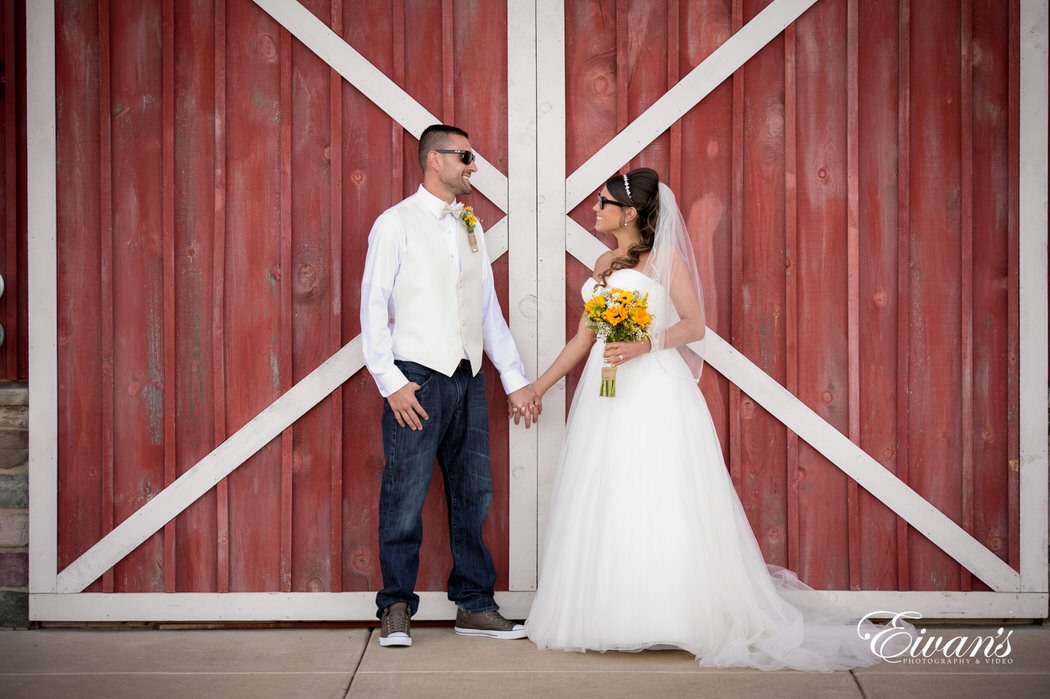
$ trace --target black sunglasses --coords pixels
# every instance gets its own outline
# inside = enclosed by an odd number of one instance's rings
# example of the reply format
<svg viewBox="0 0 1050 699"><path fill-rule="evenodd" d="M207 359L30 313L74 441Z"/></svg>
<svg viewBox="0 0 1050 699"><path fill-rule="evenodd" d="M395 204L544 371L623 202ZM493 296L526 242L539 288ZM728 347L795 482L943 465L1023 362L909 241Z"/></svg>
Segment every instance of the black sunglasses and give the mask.
<svg viewBox="0 0 1050 699"><path fill-rule="evenodd" d="M475 159L475 155L471 150L453 149L435 149L435 152L446 154L458 154L462 163L469 166Z"/></svg>
<svg viewBox="0 0 1050 699"><path fill-rule="evenodd" d="M611 204L621 208L627 207L628 205L619 202L611 199L606 198L598 193L598 202L600 210L604 210L604 209L607 204Z"/></svg>

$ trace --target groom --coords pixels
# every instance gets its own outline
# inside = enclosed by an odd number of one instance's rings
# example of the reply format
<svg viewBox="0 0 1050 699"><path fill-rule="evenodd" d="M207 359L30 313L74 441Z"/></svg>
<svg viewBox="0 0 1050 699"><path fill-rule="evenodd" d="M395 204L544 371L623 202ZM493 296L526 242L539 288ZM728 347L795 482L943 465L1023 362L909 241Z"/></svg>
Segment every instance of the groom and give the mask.
<svg viewBox="0 0 1050 699"><path fill-rule="evenodd" d="M383 588L377 595L381 646L411 646L410 618L418 609L419 597L414 593L422 534L422 510L436 458L442 469L454 566L448 580L448 597L457 604L456 633L503 639L524 638L525 628L502 617L494 600L495 567L481 534L492 496L485 384L481 368L483 351L498 370L515 420L524 418L526 429L541 413L541 402L524 374L524 368L497 299L480 223L454 199L473 191L469 178L477 170L467 133L458 127L438 124L426 128L420 137L418 155L424 180L416 193L379 215L371 230L362 282L361 323L365 363L385 399L382 420L385 463L380 494L379 541Z"/></svg>

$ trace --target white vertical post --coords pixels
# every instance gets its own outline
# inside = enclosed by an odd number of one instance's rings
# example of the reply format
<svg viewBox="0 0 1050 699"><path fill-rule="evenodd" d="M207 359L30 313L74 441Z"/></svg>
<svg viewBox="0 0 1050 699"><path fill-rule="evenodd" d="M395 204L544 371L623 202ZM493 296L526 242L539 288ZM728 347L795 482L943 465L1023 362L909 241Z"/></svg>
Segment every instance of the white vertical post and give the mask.
<svg viewBox="0 0 1050 699"><path fill-rule="evenodd" d="M1048 119L1047 70L1048 11L1045 0L1022 0L1020 10L1019 217L1019 270L1020 461L1019 466L1020 574L1022 591L1047 591L1048 446L1046 412L1048 403L1047 382L1048 306L1047 261Z"/></svg>
<svg viewBox="0 0 1050 699"><path fill-rule="evenodd" d="M530 379L534 379L537 371L537 217L535 184L537 180L536 106L536 9L534 0L507 0L508 140L508 216L509 280L508 316L511 328ZM538 429L510 424L509 591L530 591L535 589L536 567L536 473ZM528 612L526 607L514 616L522 616Z"/></svg>
<svg viewBox="0 0 1050 699"><path fill-rule="evenodd" d="M565 344L565 266L567 218L566 191L566 115L565 10L563 0L539 0L536 13L537 39L536 43L537 73L542 79L536 95L538 180L537 185L538 229L537 239L539 252L537 268L542 299L538 320L539 363L541 370L550 365ZM566 401L565 386L563 380L549 390L543 399L544 415L540 423L540 443L537 456L538 500L537 539L542 543L547 505L554 476L557 458L563 438Z"/></svg>
<svg viewBox="0 0 1050 699"><path fill-rule="evenodd" d="M57 203L56 166L55 6L53 2L31 2L26 4L27 214L28 231L29 417L29 592L54 592L57 581L57 456L58 434L57 416L58 396L57 373Z"/></svg>

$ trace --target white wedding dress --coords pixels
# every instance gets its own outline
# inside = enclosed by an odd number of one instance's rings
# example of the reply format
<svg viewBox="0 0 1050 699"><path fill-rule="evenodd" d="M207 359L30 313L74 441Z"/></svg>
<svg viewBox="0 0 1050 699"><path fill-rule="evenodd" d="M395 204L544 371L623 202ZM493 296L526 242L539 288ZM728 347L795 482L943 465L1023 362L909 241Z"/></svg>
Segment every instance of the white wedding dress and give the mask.
<svg viewBox="0 0 1050 699"><path fill-rule="evenodd" d="M673 349L647 353L618 366L615 397L599 397L603 346L599 340L590 352L569 414L550 505L540 562L538 590L526 624L528 635L541 649L637 651L648 648L681 648L695 655L702 665L829 671L878 663L854 623L828 609L804 609L794 592L809 590L788 571L767 567L729 476L707 404L679 353ZM635 269L613 271L606 285L645 293L659 290L655 281ZM650 293L650 310L656 326L669 309L656 307L667 294ZM585 300L593 295L594 279L583 288Z"/></svg>

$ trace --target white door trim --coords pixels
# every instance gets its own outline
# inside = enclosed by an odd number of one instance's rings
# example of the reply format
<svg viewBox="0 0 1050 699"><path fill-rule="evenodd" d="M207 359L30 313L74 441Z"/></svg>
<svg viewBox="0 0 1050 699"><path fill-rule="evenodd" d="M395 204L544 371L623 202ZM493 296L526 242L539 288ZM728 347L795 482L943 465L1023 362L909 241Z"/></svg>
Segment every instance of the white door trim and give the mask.
<svg viewBox="0 0 1050 699"><path fill-rule="evenodd" d="M1019 468L1020 572L1022 590L1041 593L1046 599L1048 590L1048 452L1046 409L1048 404L1048 373L1047 358L1048 336L1048 214L1047 203L1048 181L1048 95L1047 91L1048 37L1048 6L1043 0L1021 0L1020 8L1019 211L1019 368L1020 380L1019 421L1020 459Z"/></svg>
<svg viewBox="0 0 1050 699"><path fill-rule="evenodd" d="M55 34L53 2L27 5L27 104L30 350L30 617L39 620L227 620L372 618L372 593L91 594L79 592L363 366L356 338L61 572L57 572L57 380ZM800 418L799 401L713 334L707 349L708 361L869 490L999 592L827 592L848 605L866 605L859 613L905 603L931 617L1042 617L1047 611L1047 446L1045 436L1047 311L1046 6L1036 0L1021 0L1021 296L1021 572L1014 571L866 455L815 414ZM692 106L690 90L674 88L571 176L565 179L564 8L561 0L508 1L510 95L510 162L533 177L535 192L520 186L511 198L507 178L482 161L474 184L496 205L515 214L492 228L496 257L512 247L510 319L530 372L547 365L564 340L563 250L591 265L598 241L567 219L565 213ZM536 464L550 464L560 442L559 408L564 409L564 391L551 389L545 401L548 412L537 431L511 436L511 591L497 596L510 614L525 614L535 581L536 533L524 524L539 519L551 475ZM265 10L415 135L436 120L298 3L255 0ZM745 60L816 0L777 0L729 40L721 61ZM694 94L707 93L735 68L714 70L710 58L686 77ZM444 593L425 593L423 618L452 618ZM544 292L543 314L538 314L540 288ZM541 94L535 86L542 74L545 88Z"/></svg>

